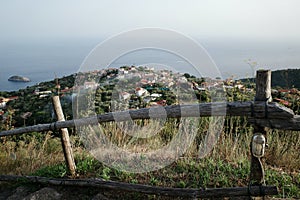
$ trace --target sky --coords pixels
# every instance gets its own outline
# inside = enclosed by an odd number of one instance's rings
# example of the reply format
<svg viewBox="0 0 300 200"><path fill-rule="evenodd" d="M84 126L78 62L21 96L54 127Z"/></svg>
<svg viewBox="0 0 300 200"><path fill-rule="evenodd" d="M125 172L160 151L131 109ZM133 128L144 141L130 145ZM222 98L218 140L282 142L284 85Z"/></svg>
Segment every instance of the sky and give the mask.
<svg viewBox="0 0 300 200"><path fill-rule="evenodd" d="M168 0L50 0L0 0L0 53L4 61L0 63L0 67L15 66L16 69L20 64L14 62L12 58L16 55L22 56L31 61L28 65L34 65L39 66L41 62L38 58L38 53L48 56L48 60L53 60L58 58L65 59L61 52L67 53L74 62L69 62L74 64L76 59L76 67L73 71L77 70L80 63L97 44L102 42L106 39L134 29L154 27L164 29L173 30L197 41L205 48L221 71L223 76L230 76L235 73L237 77L242 77L249 73L253 74L253 69L244 59L248 59L272 70L287 68L300 68L300 61L299 57L300 51L300 0L294 0ZM15 53L6 57L8 46L12 50L14 44L25 43L24 51L10 50ZM58 44L60 40L66 43ZM52 43L52 48L48 45Z"/></svg>
<svg viewBox="0 0 300 200"><path fill-rule="evenodd" d="M0 0L0 15L1 39L7 40L21 38L27 39L32 38L79 37L107 37L125 31L137 28L146 27L156 27L170 29L177 31L192 37L226 37L267 38L289 40L300 39L300 1L296 0L228 0L224 1L218 0L85 0L42 0L38 1L34 0Z"/></svg>

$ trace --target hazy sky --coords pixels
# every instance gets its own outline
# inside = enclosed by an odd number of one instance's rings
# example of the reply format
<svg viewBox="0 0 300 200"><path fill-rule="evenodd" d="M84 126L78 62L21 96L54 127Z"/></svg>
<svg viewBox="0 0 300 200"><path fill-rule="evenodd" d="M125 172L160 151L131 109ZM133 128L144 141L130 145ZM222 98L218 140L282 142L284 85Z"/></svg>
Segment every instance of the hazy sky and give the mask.
<svg viewBox="0 0 300 200"><path fill-rule="evenodd" d="M253 70L245 60L250 59L258 63L255 68L277 69L300 68L300 0L84 0L0 0L0 68L21 69L28 62L28 69L35 65L37 69L46 71L54 67L60 67L73 66L73 71L76 71L86 56L97 44L110 37L129 30L147 27L153 27L173 30L190 37L203 45L224 76L233 76L242 77L253 74Z"/></svg>
<svg viewBox="0 0 300 200"><path fill-rule="evenodd" d="M193 37L244 37L251 38L300 39L300 0L294 0L188 0L80 0L0 0L0 15L1 39L29 38L68 37L108 37L123 31L143 27L156 27L172 29Z"/></svg>

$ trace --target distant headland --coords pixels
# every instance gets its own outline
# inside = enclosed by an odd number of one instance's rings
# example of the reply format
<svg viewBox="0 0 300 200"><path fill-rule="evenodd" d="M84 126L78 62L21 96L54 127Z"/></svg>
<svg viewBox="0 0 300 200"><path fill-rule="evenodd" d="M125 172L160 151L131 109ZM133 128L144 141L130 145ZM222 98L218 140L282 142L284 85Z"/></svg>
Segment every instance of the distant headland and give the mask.
<svg viewBox="0 0 300 200"><path fill-rule="evenodd" d="M21 76L15 75L13 76L11 76L8 80L8 81L21 82L30 82L31 80L29 78Z"/></svg>

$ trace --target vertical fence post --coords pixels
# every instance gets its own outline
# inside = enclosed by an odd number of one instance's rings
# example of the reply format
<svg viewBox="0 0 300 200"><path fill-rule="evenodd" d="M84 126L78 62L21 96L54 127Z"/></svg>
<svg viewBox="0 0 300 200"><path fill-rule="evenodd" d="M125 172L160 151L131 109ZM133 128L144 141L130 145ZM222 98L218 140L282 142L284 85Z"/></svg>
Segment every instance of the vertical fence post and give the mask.
<svg viewBox="0 0 300 200"><path fill-rule="evenodd" d="M256 80L256 92L255 101L263 101L270 102L272 101L271 90L271 71L269 70L259 70L257 71Z"/></svg>
<svg viewBox="0 0 300 200"><path fill-rule="evenodd" d="M251 162L250 181L250 185L264 185L264 169L260 158L264 156L264 146L266 143L266 132L265 127L257 126L259 125L254 124L253 127L254 128L252 140L250 145L251 157ZM259 104L264 103L265 105L265 110L257 111L261 113L257 113L252 117L263 118L267 118L267 104L272 101L271 92L271 70L258 70L256 77L256 94L254 104L255 109L255 104ZM258 146L255 146L254 142L257 142ZM262 155L256 155L260 153ZM254 151L258 151L258 153Z"/></svg>
<svg viewBox="0 0 300 200"><path fill-rule="evenodd" d="M66 162L67 165L70 172L73 177L76 175L76 167L75 163L72 149L69 136L68 130L67 128L64 128L60 129L62 145ZM62 109L60 101L59 96L53 96L52 101L53 99L53 104L54 108L58 121L65 121L64 115Z"/></svg>

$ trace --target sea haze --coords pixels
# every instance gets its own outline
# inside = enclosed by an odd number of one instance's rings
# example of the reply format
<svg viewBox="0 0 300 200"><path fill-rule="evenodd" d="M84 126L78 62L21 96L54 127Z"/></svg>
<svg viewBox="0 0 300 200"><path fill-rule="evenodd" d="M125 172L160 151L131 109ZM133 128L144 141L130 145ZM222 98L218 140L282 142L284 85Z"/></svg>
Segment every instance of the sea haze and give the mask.
<svg viewBox="0 0 300 200"><path fill-rule="evenodd" d="M77 72L82 61L89 52L97 43L97 41L83 40L85 41L75 40L53 40L55 39L47 41L34 41L6 42L0 46L0 91L13 91L45 81L53 80L55 76L60 77ZM21 75L30 78L32 82L21 83L8 81L8 78L13 75Z"/></svg>
<svg viewBox="0 0 300 200"><path fill-rule="evenodd" d="M104 39L82 39L55 39L39 41L35 39L31 41L11 41L1 42L0 51L0 91L12 91L27 87L41 82L53 80L55 76L60 77L72 74L78 71L82 62L92 49ZM261 40L221 39L196 39L206 50L219 69L223 78L234 77L234 78L253 77L253 70L248 63L245 61L249 59L258 63L254 70L261 68L265 68L273 70L292 68L300 68L300 43L276 40L272 41ZM157 51L156 53L148 50L126 55L112 63L114 68L125 65L137 65L145 63L149 63L149 55L152 63L174 66L180 72L184 72L193 73L190 66L186 66L179 57ZM7 79L13 75L21 75L30 78L31 82L25 83L11 82Z"/></svg>

